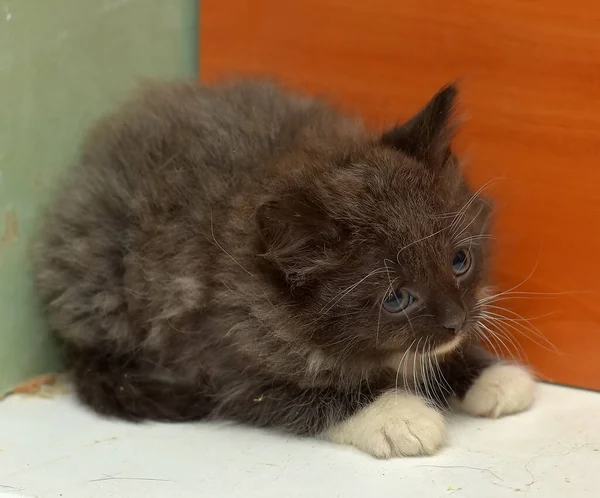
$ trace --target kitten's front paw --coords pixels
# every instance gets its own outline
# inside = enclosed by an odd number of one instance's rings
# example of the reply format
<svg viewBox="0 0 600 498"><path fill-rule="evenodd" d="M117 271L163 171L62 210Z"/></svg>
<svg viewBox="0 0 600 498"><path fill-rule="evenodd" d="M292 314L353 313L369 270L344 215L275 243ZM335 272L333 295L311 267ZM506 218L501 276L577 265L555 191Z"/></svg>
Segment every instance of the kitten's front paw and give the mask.
<svg viewBox="0 0 600 498"><path fill-rule="evenodd" d="M432 455L444 445L446 438L446 423L442 415L419 398L415 396L404 394L386 393L345 421L330 428L323 435L324 439L341 444L349 444L378 458L388 458L402 456Z"/></svg>
<svg viewBox="0 0 600 498"><path fill-rule="evenodd" d="M508 364L497 364L485 369L467 392L460 406L466 412L474 416L495 418L520 412L526 410L531 406L536 383L532 375L521 366Z"/></svg>

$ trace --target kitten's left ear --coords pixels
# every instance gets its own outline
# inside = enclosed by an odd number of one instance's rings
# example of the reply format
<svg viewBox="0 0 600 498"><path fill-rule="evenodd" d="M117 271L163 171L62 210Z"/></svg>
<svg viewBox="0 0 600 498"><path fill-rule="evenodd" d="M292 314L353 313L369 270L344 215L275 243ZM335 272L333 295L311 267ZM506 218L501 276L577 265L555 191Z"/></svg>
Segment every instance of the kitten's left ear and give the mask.
<svg viewBox="0 0 600 498"><path fill-rule="evenodd" d="M455 85L450 85L441 89L419 113L403 125L394 128L384 133L380 140L383 144L403 152L407 155L424 163L431 167L441 167L446 161L450 153L450 147L453 136L453 128L450 123L458 91Z"/></svg>
<svg viewBox="0 0 600 498"><path fill-rule="evenodd" d="M336 261L327 256L333 246L340 242L343 230L336 223L329 219L323 209L311 197L307 192L297 191L266 202L258 207L255 215L259 237L264 247L264 251L260 256L270 263L282 273L291 288L301 287L316 277L320 272L328 269L330 265Z"/></svg>

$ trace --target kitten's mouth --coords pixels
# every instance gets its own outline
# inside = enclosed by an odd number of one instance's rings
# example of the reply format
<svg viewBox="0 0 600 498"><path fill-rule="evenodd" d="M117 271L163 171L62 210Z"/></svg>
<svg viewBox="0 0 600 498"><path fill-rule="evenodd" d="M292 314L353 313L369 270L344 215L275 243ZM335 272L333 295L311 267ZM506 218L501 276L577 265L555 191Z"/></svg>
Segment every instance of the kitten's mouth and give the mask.
<svg viewBox="0 0 600 498"><path fill-rule="evenodd" d="M415 359L420 356L427 356L442 357L456 350L467 336L466 332L462 330L453 337L428 351L411 350L411 349L398 352L393 354L386 359L384 365L396 371L404 364L406 369L410 369L410 365L414 365Z"/></svg>
<svg viewBox="0 0 600 498"><path fill-rule="evenodd" d="M442 356L451 352L455 350L460 344L466 335L464 331L461 331L454 336L454 337L438 346L433 350L433 354L437 356Z"/></svg>

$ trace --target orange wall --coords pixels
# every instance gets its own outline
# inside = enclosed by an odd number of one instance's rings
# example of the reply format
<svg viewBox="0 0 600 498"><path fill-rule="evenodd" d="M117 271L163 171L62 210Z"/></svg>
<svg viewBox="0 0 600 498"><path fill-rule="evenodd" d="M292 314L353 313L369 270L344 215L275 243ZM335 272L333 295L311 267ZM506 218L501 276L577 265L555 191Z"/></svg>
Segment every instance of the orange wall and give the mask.
<svg viewBox="0 0 600 498"><path fill-rule="evenodd" d="M295 0L202 0L201 5L200 75L207 82L238 75L276 75L288 85L326 96L351 111L359 112L374 126L379 128L412 115L444 82L460 80L463 109L469 119L460 136L459 149L470 162L469 172L475 185L497 178L489 192L498 200L496 277L500 287L509 288L530 277L519 289L525 292L562 293L503 302L525 317L553 314L531 322L554 346L534 337L535 342L518 333L513 334L541 377L564 384L600 389L600 160L600 4L594 0L494 0Z"/></svg>

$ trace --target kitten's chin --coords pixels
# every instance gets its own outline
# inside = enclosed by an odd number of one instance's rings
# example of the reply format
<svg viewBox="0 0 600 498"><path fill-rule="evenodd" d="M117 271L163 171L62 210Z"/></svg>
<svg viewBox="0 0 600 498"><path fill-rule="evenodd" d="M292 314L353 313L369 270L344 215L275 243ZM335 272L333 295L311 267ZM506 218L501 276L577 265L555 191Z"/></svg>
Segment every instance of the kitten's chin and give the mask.
<svg viewBox="0 0 600 498"><path fill-rule="evenodd" d="M462 331L449 340L440 344L438 347L426 353L411 351L402 351L394 353L387 357L384 361L384 366L396 370L400 369L400 365L406 364L404 374L407 374L406 369L408 369L408 375L411 376L411 365L414 365L414 358L419 356L428 355L438 357L442 357L456 350L467 336L466 331Z"/></svg>
<svg viewBox="0 0 600 498"><path fill-rule="evenodd" d="M433 351L434 356L443 356L457 349L466 336L465 332L461 331L454 337L448 341L443 343L437 347Z"/></svg>

